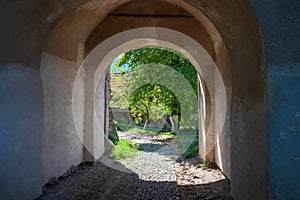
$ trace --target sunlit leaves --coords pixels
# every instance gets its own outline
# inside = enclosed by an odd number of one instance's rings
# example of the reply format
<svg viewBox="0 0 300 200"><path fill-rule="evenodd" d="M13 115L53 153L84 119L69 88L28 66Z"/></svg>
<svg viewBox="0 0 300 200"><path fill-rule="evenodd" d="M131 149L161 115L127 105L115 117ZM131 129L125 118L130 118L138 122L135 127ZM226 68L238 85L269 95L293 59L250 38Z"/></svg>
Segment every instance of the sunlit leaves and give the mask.
<svg viewBox="0 0 300 200"><path fill-rule="evenodd" d="M141 122L146 119L147 121L160 119L164 116L173 114L180 115L180 105L178 100L174 93L168 88L158 83L160 79L165 79L171 84L180 86L181 83L176 79L172 78L170 74L164 74L168 72L160 72L159 67L153 68L153 72L156 76L149 76L149 71L148 71L142 67L148 64L162 65L167 66L181 74L190 84L196 95L198 91L197 84L197 72L189 60L180 54L172 50L160 47L146 47L144 48L134 49L123 54L112 64L114 69L121 75L119 76L112 76L116 84L112 89L113 106L125 109L129 108L133 117L137 123ZM147 84L140 84L141 80ZM186 98L189 98L188 93ZM140 85L138 88L135 86Z"/></svg>

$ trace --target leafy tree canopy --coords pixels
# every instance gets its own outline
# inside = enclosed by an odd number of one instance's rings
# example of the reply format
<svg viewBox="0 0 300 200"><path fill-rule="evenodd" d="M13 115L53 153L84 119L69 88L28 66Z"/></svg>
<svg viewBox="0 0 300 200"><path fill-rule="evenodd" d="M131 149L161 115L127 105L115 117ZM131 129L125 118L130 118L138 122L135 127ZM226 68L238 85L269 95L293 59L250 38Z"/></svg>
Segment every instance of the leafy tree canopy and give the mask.
<svg viewBox="0 0 300 200"><path fill-rule="evenodd" d="M156 47L150 46L148 47L140 48L131 50L123 54L113 63L112 68L118 69L122 73L120 74L125 74L127 71L144 65L153 63L161 65L166 65L174 69L184 76L190 83L196 95L198 91L197 82L197 72L195 68L188 59L174 50L163 47Z"/></svg>
<svg viewBox="0 0 300 200"><path fill-rule="evenodd" d="M131 114L137 123L144 122L146 126L150 120L156 120L160 119L167 114L171 117L174 115L180 115L180 106L177 98L173 92L168 88L158 83L154 80L146 80L150 78L149 73L149 69L143 68L144 65L151 64L162 65L170 67L180 73L189 82L193 89L196 95L198 91L197 84L197 71L188 59L175 51L166 48L158 47L146 47L144 48L134 49L121 55L115 60L111 66L113 72L119 72L122 76L116 76L112 73L112 78L116 84L112 90L112 101L115 107L128 108L131 110ZM169 81L179 81L177 80L171 80L165 73L156 72L157 76L153 79L170 79ZM141 84L138 88L137 86L140 80L145 80L146 84ZM153 70L157 70L160 68L153 68ZM180 126L178 124L173 126Z"/></svg>

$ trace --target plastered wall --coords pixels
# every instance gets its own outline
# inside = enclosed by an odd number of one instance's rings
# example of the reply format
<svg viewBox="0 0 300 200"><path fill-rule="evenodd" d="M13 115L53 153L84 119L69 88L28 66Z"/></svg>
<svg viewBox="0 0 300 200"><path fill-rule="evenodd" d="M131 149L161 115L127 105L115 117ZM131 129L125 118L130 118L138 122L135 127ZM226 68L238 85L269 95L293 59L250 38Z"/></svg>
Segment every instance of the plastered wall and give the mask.
<svg viewBox="0 0 300 200"><path fill-rule="evenodd" d="M182 7L202 23L212 39L215 56L218 59L218 50L224 48L228 49L231 67L225 67L219 60L218 65L226 83L230 83L233 87L228 89L232 96L226 130L230 137L230 150L220 157L231 157L230 165L226 165L231 171L232 194L237 199L296 199L299 195L297 187L300 178L297 172L299 168L298 121L299 97L298 93L299 77L299 23L299 0L250 0L250 3L243 0L209 0L204 1L192 0L179 1L171 1ZM83 159L81 141L74 138L75 125L71 118L70 100L77 69L84 57L83 48L90 34L104 18L106 14L127 1L113 0L92 1L88 4L82 5L88 1L64 1L52 0L45 2L30 0L22 2L10 0L5 0L0 2L0 44L0 78L0 135L1 161L6 164L0 171L1 196L5 199L35 198L40 192L42 186L50 176L58 176L70 167ZM204 22L197 9L202 11L221 34L216 36L211 24ZM40 71L42 59L49 66L53 66L49 72L47 67ZM228 141L223 144L223 150L229 147ZM219 36L224 42L223 48L218 41ZM80 101L78 109L85 110ZM83 132L83 118L79 130Z"/></svg>

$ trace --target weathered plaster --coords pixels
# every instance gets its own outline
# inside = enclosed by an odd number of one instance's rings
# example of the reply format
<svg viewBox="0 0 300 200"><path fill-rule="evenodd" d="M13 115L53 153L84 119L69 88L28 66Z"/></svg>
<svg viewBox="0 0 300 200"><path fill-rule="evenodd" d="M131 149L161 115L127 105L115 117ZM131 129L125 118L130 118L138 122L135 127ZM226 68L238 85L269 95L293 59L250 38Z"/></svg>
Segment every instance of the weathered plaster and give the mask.
<svg viewBox="0 0 300 200"><path fill-rule="evenodd" d="M41 63L41 77L43 84L44 107L43 126L42 146L43 158L43 165L45 181L47 181L51 178L65 172L73 165L78 165L82 160L82 151L83 147L79 135L83 133L77 132L73 116L72 97L76 72L74 68L77 64L75 62L71 62L45 53ZM78 110L84 110L81 106ZM83 91L78 87L79 92Z"/></svg>
<svg viewBox="0 0 300 200"><path fill-rule="evenodd" d="M300 181L299 168L299 159L300 152L299 145L300 137L297 131L299 126L298 121L298 115L300 98L299 94L300 76L300 1L294 0L267 1L251 0L251 3L258 19L261 29L265 48L268 73L268 92L269 96L268 105L268 114L269 118L268 122L269 130L269 151L270 157L269 162L270 174L269 172L270 186L270 199L298 199L300 195L298 186Z"/></svg>
<svg viewBox="0 0 300 200"><path fill-rule="evenodd" d="M272 71L269 75L269 121L270 129L269 127L270 135L270 175L271 189L270 193L273 199L297 199L300 195L298 184L300 180L300 176L298 172L300 167L300 152L299 148L300 134L300 122L299 118L300 114L300 106L299 102L300 96L300 79L299 64L293 64L295 65L287 64L289 65L281 66L272 66ZM282 67L286 68L281 71Z"/></svg>
<svg viewBox="0 0 300 200"><path fill-rule="evenodd" d="M36 196L40 193L43 182L42 153L42 131L43 105L42 86L39 71L17 64L9 64L0 66L0 141L0 160L1 164L0 173L0 195L1 199L22 199L25 197L32 197Z"/></svg>

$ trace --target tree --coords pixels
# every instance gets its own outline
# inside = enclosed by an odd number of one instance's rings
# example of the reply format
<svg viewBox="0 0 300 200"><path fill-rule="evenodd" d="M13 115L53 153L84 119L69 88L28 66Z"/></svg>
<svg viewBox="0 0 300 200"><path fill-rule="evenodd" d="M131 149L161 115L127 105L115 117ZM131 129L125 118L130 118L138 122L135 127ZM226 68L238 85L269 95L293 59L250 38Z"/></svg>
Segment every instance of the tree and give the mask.
<svg viewBox="0 0 300 200"><path fill-rule="evenodd" d="M172 125L172 132L178 133L181 112L179 102L177 97L170 89L163 85L158 83L162 79L168 79L168 81L176 81L166 75L166 73L161 73L159 67L145 68L144 66L151 64L167 66L177 71L187 79L196 95L198 91L197 84L197 72L189 60L180 54L172 50L160 47L146 47L144 48L134 49L123 54L112 64L112 68L116 71L122 72L120 77L112 77L117 84L112 91L112 97L116 107L129 108L133 117L137 123L144 122L144 129L150 121L161 119L164 115L168 115ZM149 76L149 73L155 74L155 76Z"/></svg>
<svg viewBox="0 0 300 200"><path fill-rule="evenodd" d="M175 51L167 48L161 47L154 47L150 46L148 47L140 48L131 50L121 55L113 64L112 68L116 69L120 71L124 74L129 70L148 64L153 63L161 65L165 65L169 66L177 71L185 77L190 83L196 94L198 93L197 72L195 68L187 58Z"/></svg>
<svg viewBox="0 0 300 200"><path fill-rule="evenodd" d="M151 83L145 85L138 89L132 94L130 95L129 100L129 107L131 114L135 119L136 123L144 122L144 130L148 123L152 120L158 120L162 118L166 115L170 115L173 112L179 113L180 107L179 109L179 104L176 97L173 92L164 86L157 84Z"/></svg>

